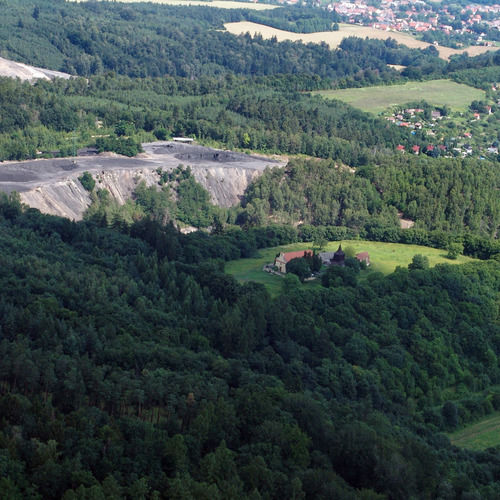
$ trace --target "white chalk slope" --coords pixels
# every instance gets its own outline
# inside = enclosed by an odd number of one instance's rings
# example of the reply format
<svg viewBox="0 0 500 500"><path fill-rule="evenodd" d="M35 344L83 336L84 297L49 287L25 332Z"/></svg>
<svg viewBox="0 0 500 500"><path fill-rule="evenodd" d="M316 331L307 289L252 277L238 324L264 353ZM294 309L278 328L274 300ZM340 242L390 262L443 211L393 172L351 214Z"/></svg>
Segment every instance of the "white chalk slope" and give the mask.
<svg viewBox="0 0 500 500"><path fill-rule="evenodd" d="M57 77L67 79L71 77L69 74L61 72L39 68L16 62L6 59L0 57L0 76L15 78L19 78L22 80L47 79L45 80L53 79Z"/></svg>

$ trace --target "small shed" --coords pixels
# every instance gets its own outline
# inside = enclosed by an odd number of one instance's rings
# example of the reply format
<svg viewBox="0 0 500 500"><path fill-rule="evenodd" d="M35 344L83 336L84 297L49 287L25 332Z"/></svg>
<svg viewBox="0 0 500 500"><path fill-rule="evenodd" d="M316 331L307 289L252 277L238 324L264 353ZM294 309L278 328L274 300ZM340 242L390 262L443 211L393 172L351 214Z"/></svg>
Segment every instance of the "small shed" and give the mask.
<svg viewBox="0 0 500 500"><path fill-rule="evenodd" d="M369 254L368 252L361 252L355 255L356 259L360 262L364 262L368 267L370 265L370 261Z"/></svg>
<svg viewBox="0 0 500 500"><path fill-rule="evenodd" d="M171 139L175 142L186 143L190 143L194 142L194 140L193 138L183 137L174 137Z"/></svg>

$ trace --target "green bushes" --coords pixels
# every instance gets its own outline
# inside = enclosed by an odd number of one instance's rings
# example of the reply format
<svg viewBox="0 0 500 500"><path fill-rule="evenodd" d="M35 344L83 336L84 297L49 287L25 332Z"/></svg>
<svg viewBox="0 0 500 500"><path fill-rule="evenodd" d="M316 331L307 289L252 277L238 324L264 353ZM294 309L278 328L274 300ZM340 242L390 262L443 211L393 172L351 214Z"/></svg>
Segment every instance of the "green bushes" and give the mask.
<svg viewBox="0 0 500 500"><path fill-rule="evenodd" d="M143 151L141 145L132 138L128 137L102 137L96 139L96 146L99 152L103 152L108 151L127 156L132 157Z"/></svg>
<svg viewBox="0 0 500 500"><path fill-rule="evenodd" d="M78 178L83 187L88 191L91 192L94 190L95 186L95 181L90 173L86 171Z"/></svg>

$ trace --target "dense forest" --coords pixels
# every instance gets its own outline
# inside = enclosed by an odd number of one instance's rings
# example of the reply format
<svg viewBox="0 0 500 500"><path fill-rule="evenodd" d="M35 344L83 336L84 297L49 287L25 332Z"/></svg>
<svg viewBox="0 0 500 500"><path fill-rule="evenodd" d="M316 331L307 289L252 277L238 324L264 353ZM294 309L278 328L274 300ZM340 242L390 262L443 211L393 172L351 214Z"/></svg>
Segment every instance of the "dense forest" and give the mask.
<svg viewBox="0 0 500 500"><path fill-rule="evenodd" d="M61 154L70 154L72 150L71 134L81 146L97 142L90 136L110 134L114 137L134 137L138 140L163 138L173 135L193 136L200 140L216 141L230 148L239 147L274 153L303 154L320 157L337 159L352 165L363 164L380 149L392 149L399 143L416 143L418 138L377 118L338 101L328 101L292 90L284 92L279 86L287 77L258 80L230 77L220 79L207 77L192 82L184 78L158 78L134 79L109 75L90 79L60 80L55 82L21 83L5 78L0 80L0 159L14 160L34 157L37 150L48 153L58 146L62 149ZM111 137L97 141L100 146L113 148L116 144Z"/></svg>
<svg viewBox="0 0 500 500"><path fill-rule="evenodd" d="M0 44L2 56L18 61L86 77L111 71L134 77L159 76L182 76L194 79L205 75L216 76L229 72L242 75L307 74L327 78L332 86L355 86L414 78L426 78L449 74L458 69L480 67L498 63L500 55L492 52L472 58L462 55L452 57L448 63L440 59L434 46L423 50L410 49L390 39L385 41L353 39L345 39L337 50L330 50L326 44L305 44L287 41L265 40L261 36L252 37L248 34L236 37L224 31L223 23L248 20L291 31L308 32L334 29L338 18L336 14L317 9L287 7L264 11L221 9L191 6L187 17L185 7L140 3L130 5L111 2L67 2L63 0L10 0L0 30ZM390 68L386 64L399 64L407 67L402 74Z"/></svg>
<svg viewBox="0 0 500 500"><path fill-rule="evenodd" d="M174 76L197 77L204 75L218 75L228 71L238 74L254 75L307 73L332 78L361 74L366 70L376 71L382 79L396 79L398 73L387 67L386 63L416 64L423 60L438 69L444 65L432 51L411 50L391 43L385 51L367 46L361 51L330 50L326 44L315 45L262 39L248 35L237 37L223 31L223 23L253 18L256 14L240 9L234 10L199 7L191 7L187 17L184 7L138 3L133 6L108 2L82 2L14 0L10 2L0 32L2 55L19 61L83 76L113 71L135 77L170 75ZM280 10L258 13L260 17L267 16L275 22L297 23L298 14L290 16L289 11ZM310 11L308 24L319 25L332 17L316 11Z"/></svg>
<svg viewBox="0 0 500 500"><path fill-rule="evenodd" d="M16 198L3 196L0 206L0 348L2 359L0 378L0 484L6 498L366 498L498 498L498 450L476 453L456 450L442 433L500 408L500 394L488 388L500 382L498 306L495 299L500 290L500 266L494 261L429 269L420 261L389 276L374 275L370 281L360 281L355 273L332 272L325 287L311 291L289 285L273 300L261 285L240 285L222 272L221 261L201 257L204 247L215 237L221 249L233 236L180 235L171 227L144 220L133 225L126 234L88 222L77 224L22 208Z"/></svg>
<svg viewBox="0 0 500 500"><path fill-rule="evenodd" d="M285 169L269 169L247 189L243 204L245 211L240 217L251 218L255 225L265 224L270 214L274 222L296 224L300 221L317 226L345 226L353 228L360 228L375 221L389 227L398 227L397 211L401 211L406 216L418 221L416 227L433 230L460 231L465 228L469 231L487 236L496 237L500 226L499 173L496 163L467 159L431 159L427 157L404 156L400 155L378 165L367 165L354 171L329 162L291 160Z"/></svg>
<svg viewBox="0 0 500 500"><path fill-rule="evenodd" d="M266 12L191 7L188 15L183 7L107 2L72 3L61 0L0 0L4 14L0 31L1 56L79 76L69 80L26 82L0 78L0 161L72 155L83 145L131 156L141 151L141 143L183 135L209 145L290 156L286 168L269 170L249 186L239 207L217 208L186 166L158 172L158 187L137 186L132 199L120 207L87 171L79 179L93 201L82 223L45 215L21 204L18 194L0 194L0 497L12 500L37 499L356 499L369 500L423 498L474 500L500 498L500 449L475 452L454 447L445 434L500 410L500 297L500 177L497 161L403 155L395 152L396 145L424 145L429 139L343 103L310 95L312 90L403 82L410 78L448 77L486 90L500 80L498 54L440 60L435 49L413 50L388 41L345 39L338 49L224 33L224 22L250 20L294 31L335 30L336 15L310 9L278 9ZM259 249L302 241L341 240L351 238L425 245L462 252L479 260L466 265L440 265L430 269L425 258L417 254L409 266L388 275L362 272L359 265L328 269L315 288L303 287L295 276L288 276L276 297L256 282L240 283L224 272L224 261L259 256ZM173 223L211 229L181 234ZM401 216L417 221L412 229L400 229ZM401 74L387 64L407 66Z"/></svg>

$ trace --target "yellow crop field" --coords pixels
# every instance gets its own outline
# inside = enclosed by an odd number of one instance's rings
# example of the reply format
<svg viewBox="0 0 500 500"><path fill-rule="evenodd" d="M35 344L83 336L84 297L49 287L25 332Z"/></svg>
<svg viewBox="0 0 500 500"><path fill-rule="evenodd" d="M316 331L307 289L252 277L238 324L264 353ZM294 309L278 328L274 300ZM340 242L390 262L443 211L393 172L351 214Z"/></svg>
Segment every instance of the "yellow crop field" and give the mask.
<svg viewBox="0 0 500 500"><path fill-rule="evenodd" d="M228 0L215 0L211 1L201 0L112 0L124 3L129 3L148 2L168 5L183 6L205 6L218 8L235 9L242 8L256 10L267 10L276 8L279 6L261 3L245 2L240 2ZM88 0L68 0L66 1L83 2Z"/></svg>
<svg viewBox="0 0 500 500"><path fill-rule="evenodd" d="M416 39L412 36L405 33L381 30L369 27L346 24L339 24L339 31L309 33L305 34L286 31L255 23L244 21L243 22L227 23L225 25L226 30L233 34L237 35L246 33L257 34L261 34L263 38L269 38L276 37L278 41L288 40L295 41L299 40L305 43L318 43L325 42L332 48L338 47L343 39L351 36L384 40L391 38L402 44L410 48L426 48L431 44ZM467 52L471 55L476 55L491 50L497 50L497 47L492 47L474 46L466 49L458 50L445 47L437 47L441 58L447 59L452 55Z"/></svg>

